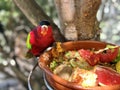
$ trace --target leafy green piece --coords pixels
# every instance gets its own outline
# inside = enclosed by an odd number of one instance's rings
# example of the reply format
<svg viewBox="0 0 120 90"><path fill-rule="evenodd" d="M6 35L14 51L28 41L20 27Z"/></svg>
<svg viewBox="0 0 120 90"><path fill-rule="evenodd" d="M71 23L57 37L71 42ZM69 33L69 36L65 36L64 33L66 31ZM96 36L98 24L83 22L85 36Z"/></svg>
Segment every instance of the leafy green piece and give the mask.
<svg viewBox="0 0 120 90"><path fill-rule="evenodd" d="M72 67L77 67L78 66L77 62L73 59L72 60L71 58L70 63Z"/></svg>
<svg viewBox="0 0 120 90"><path fill-rule="evenodd" d="M58 65L56 61L54 60L50 63L50 67L53 71L57 65Z"/></svg>
<svg viewBox="0 0 120 90"><path fill-rule="evenodd" d="M117 62L115 66L116 66L116 69L119 74L120 72L120 61L118 62Z"/></svg>
<svg viewBox="0 0 120 90"><path fill-rule="evenodd" d="M71 56L71 51L68 51L65 55L66 58L70 58Z"/></svg>
<svg viewBox="0 0 120 90"><path fill-rule="evenodd" d="M119 61L120 61L120 47L118 53L118 54L116 58L113 62L116 63Z"/></svg>

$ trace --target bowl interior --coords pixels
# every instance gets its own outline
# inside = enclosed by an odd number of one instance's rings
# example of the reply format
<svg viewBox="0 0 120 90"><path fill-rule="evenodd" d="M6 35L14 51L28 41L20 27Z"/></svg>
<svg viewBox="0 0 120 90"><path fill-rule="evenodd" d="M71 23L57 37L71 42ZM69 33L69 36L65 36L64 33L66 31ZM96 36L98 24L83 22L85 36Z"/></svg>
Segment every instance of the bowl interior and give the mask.
<svg viewBox="0 0 120 90"><path fill-rule="evenodd" d="M79 85L77 85L73 83L67 81L52 73L52 72L49 68L48 66L50 63L52 59L51 55L51 51L46 51L48 52L45 52L40 56L39 63L40 68L44 71L45 71L47 77L49 77L48 79L50 80L48 80L54 87L54 84L56 83L62 85L64 87L68 87L65 89L69 88L74 89L86 90L88 90L90 89L86 88L88 89L84 89ZM62 43L62 45L61 45L63 49L67 51L67 50L71 50L86 49L90 49L95 48L93 49L98 50L106 47L107 44L110 44L108 43L96 41L73 41L69 42ZM103 90L108 90L109 87L109 89L110 90L118 90L118 89L114 89L119 87L120 90L120 86L106 86L107 87L102 87ZM101 87L95 87L91 89L90 90L101 90ZM54 83L53 82L53 81L56 82ZM110 88L111 87L111 89Z"/></svg>

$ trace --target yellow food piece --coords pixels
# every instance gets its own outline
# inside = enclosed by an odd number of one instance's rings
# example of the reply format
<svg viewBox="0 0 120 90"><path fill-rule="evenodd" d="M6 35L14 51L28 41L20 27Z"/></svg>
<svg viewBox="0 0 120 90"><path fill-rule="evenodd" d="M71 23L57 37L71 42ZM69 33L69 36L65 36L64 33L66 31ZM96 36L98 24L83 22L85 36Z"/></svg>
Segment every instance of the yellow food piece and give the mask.
<svg viewBox="0 0 120 90"><path fill-rule="evenodd" d="M120 61L118 61L116 65L116 70L119 74L120 72Z"/></svg>
<svg viewBox="0 0 120 90"><path fill-rule="evenodd" d="M56 47L52 49L52 53L53 57L59 57L60 54L64 52L63 48L61 46L61 42L56 42Z"/></svg>
<svg viewBox="0 0 120 90"><path fill-rule="evenodd" d="M69 79L70 82L74 82L78 84L83 86L84 87L93 87L97 85L96 81L97 83L96 79L97 81L97 75L93 72L88 70L82 69L81 69L77 67L78 68L74 68L74 70L72 74Z"/></svg>
<svg viewBox="0 0 120 90"><path fill-rule="evenodd" d="M62 47L61 46L61 42L56 42L56 49L59 53L64 51Z"/></svg>

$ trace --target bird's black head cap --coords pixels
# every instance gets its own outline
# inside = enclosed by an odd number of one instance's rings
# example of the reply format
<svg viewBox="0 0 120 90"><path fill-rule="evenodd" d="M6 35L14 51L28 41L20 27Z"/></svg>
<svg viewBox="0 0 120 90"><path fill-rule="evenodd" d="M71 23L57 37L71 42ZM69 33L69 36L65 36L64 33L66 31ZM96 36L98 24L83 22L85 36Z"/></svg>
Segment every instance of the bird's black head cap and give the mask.
<svg viewBox="0 0 120 90"><path fill-rule="evenodd" d="M39 23L42 27L42 25L46 25L49 26L51 24L46 20L44 20Z"/></svg>

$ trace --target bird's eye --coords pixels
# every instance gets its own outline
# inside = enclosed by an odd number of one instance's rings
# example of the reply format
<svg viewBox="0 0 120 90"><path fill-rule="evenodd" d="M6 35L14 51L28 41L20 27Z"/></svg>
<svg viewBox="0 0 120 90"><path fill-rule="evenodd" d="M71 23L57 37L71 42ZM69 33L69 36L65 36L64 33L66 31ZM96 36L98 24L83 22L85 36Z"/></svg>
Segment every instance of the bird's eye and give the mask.
<svg viewBox="0 0 120 90"><path fill-rule="evenodd" d="M46 35L48 30L48 26L46 25L42 25L41 28L41 33L42 35Z"/></svg>

